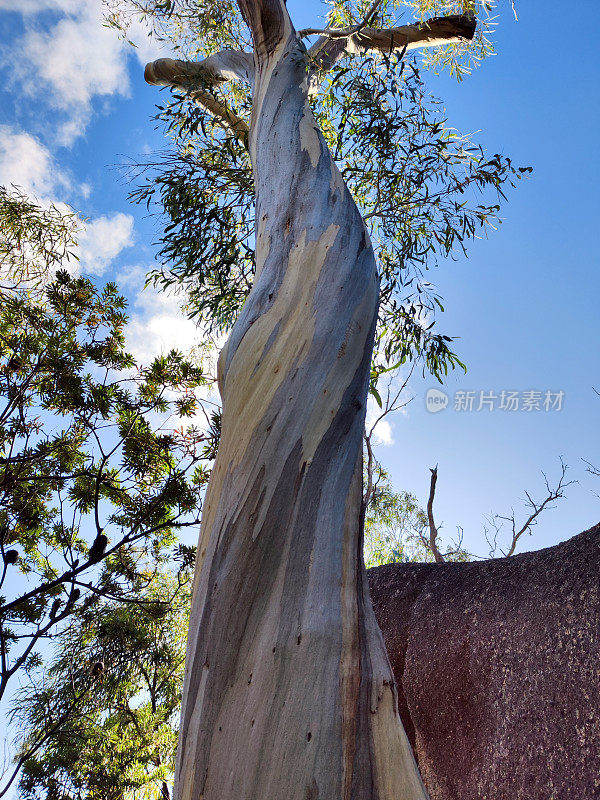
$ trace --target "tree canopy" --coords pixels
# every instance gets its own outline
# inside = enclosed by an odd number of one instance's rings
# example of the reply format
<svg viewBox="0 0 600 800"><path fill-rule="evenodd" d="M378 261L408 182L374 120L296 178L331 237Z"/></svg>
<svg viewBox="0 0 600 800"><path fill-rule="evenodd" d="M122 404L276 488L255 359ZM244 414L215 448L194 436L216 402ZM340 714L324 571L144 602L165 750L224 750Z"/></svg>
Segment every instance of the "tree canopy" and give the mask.
<svg viewBox="0 0 600 800"><path fill-rule="evenodd" d="M505 191L530 168L515 167L508 156L486 154L472 137L460 134L446 121L442 103L431 94L422 75L425 68L448 69L460 78L492 49L483 23L472 40L426 51L425 59L407 53L405 48L365 50L358 33L350 46L332 49L309 32L305 35L310 100L316 119L346 183L363 216L373 242L381 278L381 298L372 381L375 398L378 375L408 361L421 360L426 370L439 379L455 366L464 367L448 335L438 331L437 317L444 307L428 272L442 260L468 251L469 241L484 235L500 222L500 202L506 198ZM130 167L137 184L131 197L165 219L164 230L159 236L159 264L149 277L158 286L184 285L190 298L190 313L201 318L203 326L229 330L252 286L254 270L254 185L247 143L240 131L249 129L252 87L246 81L217 79L203 85L197 74L175 77L173 95L159 110L158 118L171 140L170 150L147 164ZM129 0L113 4L110 22L124 32L133 16L142 16L158 36L187 58L212 57L219 50L248 51L249 34L235 2L210 2ZM470 14L480 6L475 2L377 2L369 13L369 4L337 0L329 4L326 29L360 28L365 19L381 28L392 27L403 11L422 19L433 14Z"/></svg>
<svg viewBox="0 0 600 800"><path fill-rule="evenodd" d="M21 690L15 714L29 735L21 744L22 755L33 747L34 753L25 761L19 784L20 794L28 798L52 797L121 800L126 797L169 798L176 746L190 596L189 568L177 574L163 567L150 581L137 587L138 604L127 604L105 599L72 618L55 641L53 658L41 675Z"/></svg>

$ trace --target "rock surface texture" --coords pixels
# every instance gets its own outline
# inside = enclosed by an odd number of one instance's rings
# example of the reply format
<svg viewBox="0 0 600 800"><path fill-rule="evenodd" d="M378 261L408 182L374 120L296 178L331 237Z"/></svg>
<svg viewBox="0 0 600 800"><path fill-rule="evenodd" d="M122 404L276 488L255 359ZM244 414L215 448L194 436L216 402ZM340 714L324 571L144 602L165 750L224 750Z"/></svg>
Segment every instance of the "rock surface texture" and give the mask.
<svg viewBox="0 0 600 800"><path fill-rule="evenodd" d="M600 524L556 547L503 559L461 564L392 564L369 570L369 581L375 612L385 640L398 687L400 712L431 800L592 800L600 797Z"/></svg>

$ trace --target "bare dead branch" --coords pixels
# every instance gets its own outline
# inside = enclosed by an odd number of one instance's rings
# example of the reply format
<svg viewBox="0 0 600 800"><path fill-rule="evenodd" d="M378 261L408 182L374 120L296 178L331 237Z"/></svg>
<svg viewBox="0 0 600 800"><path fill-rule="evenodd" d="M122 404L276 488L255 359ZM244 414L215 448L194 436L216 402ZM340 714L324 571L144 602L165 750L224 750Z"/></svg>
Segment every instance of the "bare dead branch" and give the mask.
<svg viewBox="0 0 600 800"><path fill-rule="evenodd" d="M433 512L433 505L437 480L437 466L430 469L431 473L430 492L427 507L427 513L429 529L429 538L427 542L427 546L433 555L436 563L443 563L444 559L439 550L437 544L438 534L438 530L435 524Z"/></svg>
<svg viewBox="0 0 600 800"><path fill-rule="evenodd" d="M536 501L529 492L525 490L526 506L530 512L525 522L519 526L516 521L516 516L512 509L510 515L494 515L487 520L495 532L493 539L493 548L490 553L490 557L494 555L497 547L497 540L504 522L509 522L511 533L510 545L506 551L501 551L503 556L508 557L512 556L515 552L518 542L525 533L531 533L531 528L536 524L542 512L553 507L551 504L564 496L564 489L577 481L566 481L567 465L560 459L561 469L559 480L552 488L545 473L543 474L546 490L546 495L542 501ZM487 541L492 548L492 543L488 537L487 529L484 529Z"/></svg>
<svg viewBox="0 0 600 800"><path fill-rule="evenodd" d="M402 402L399 402L401 396L406 388L414 370L414 365L413 363L406 378L398 389L392 392L392 380L390 380L386 388L386 399L382 406L382 411L372 424L369 429L365 429L365 437L372 438L376 428L385 417L405 406L412 401L413 396Z"/></svg>

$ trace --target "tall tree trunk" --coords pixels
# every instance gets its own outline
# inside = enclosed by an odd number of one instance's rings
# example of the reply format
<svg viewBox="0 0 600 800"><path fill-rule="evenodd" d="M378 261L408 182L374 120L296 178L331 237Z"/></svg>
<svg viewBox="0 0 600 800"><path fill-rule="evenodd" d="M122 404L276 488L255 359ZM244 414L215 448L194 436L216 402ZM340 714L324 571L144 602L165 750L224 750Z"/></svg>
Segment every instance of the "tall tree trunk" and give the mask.
<svg viewBox="0 0 600 800"><path fill-rule="evenodd" d="M368 232L316 125L308 103L306 61L282 0L247 0L240 5L254 35L256 67L250 146L256 186L256 280L219 360L219 385L223 402L222 437L204 507L189 637L175 796L179 800L407 800L427 798L397 712L396 691L383 640L373 614L362 559L362 437L379 287Z"/></svg>

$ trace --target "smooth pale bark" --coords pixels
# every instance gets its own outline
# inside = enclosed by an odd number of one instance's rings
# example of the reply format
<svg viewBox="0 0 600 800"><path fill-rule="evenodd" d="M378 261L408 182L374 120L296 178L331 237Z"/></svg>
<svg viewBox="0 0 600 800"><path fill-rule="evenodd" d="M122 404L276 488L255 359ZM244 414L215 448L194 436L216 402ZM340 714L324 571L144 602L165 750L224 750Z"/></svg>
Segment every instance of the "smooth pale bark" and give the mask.
<svg viewBox="0 0 600 800"><path fill-rule="evenodd" d="M282 0L241 0L240 6L253 34L256 55L249 144L256 186L256 279L219 361L219 385L223 403L222 436L204 507L189 635L175 791L176 800L423 800L427 797L397 712L396 689L382 638L372 610L362 558L362 435L378 300L378 278L368 232L319 131L309 107L307 61Z"/></svg>

